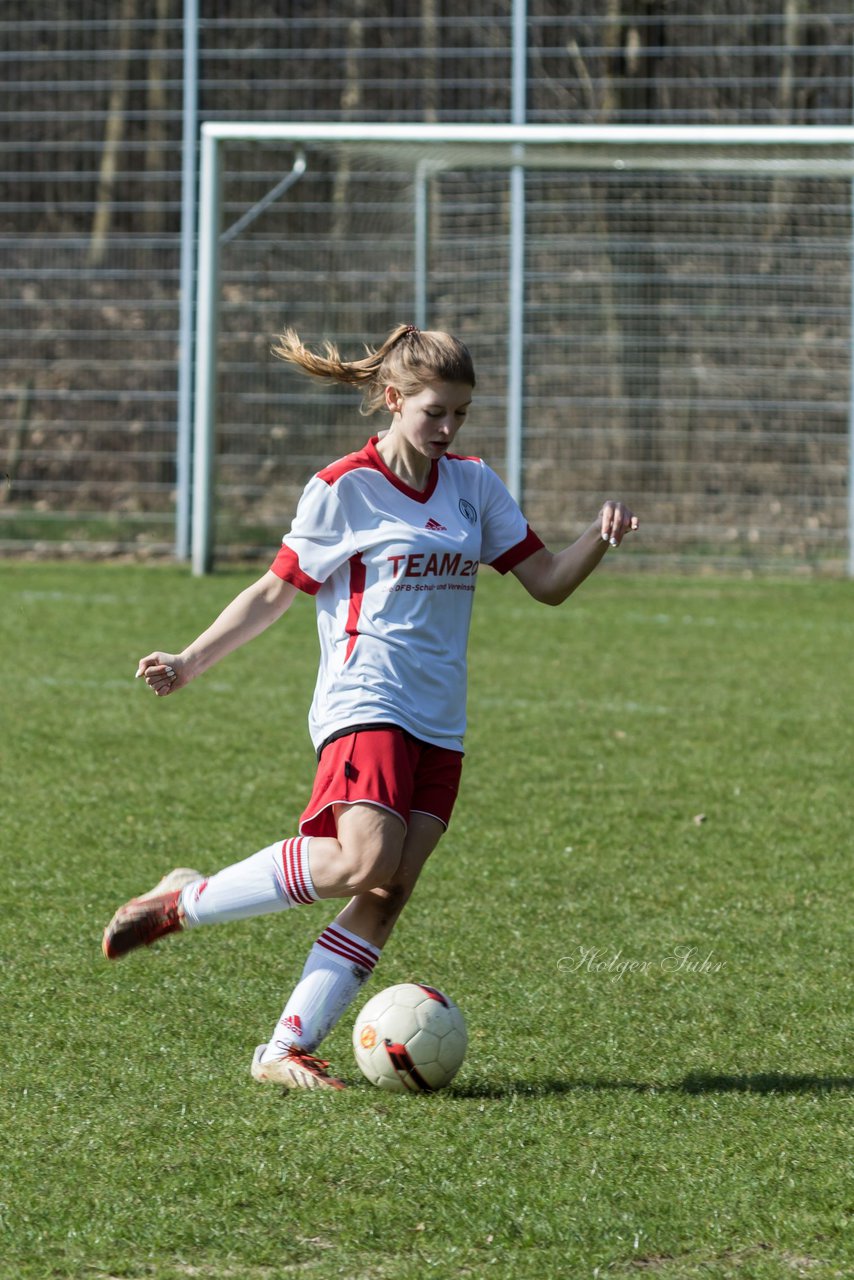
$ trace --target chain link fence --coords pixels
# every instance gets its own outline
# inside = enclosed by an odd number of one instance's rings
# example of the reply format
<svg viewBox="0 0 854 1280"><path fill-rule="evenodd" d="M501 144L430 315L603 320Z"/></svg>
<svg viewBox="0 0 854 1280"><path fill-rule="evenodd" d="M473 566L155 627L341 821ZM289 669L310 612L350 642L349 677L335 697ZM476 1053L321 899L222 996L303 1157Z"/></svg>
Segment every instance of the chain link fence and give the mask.
<svg viewBox="0 0 854 1280"><path fill-rule="evenodd" d="M584 472L583 490L620 483L665 530L669 518L697 531L689 550L713 563L734 546L743 565L839 568L844 563L849 379L851 194L846 184L658 183L638 183L631 196L583 176L568 185L534 181L528 192L532 232L529 403L526 482L533 518L547 536L564 534L568 500L559 476ZM5 128L0 224L3 302L0 547L10 553L163 555L174 546L184 12L178 0L53 0L37 15L24 0L7 0L0 15L0 111ZM849 124L852 120L854 16L800 0L744 6L724 0L709 14L681 14L637 0L532 0L528 5L527 112L530 123ZM511 3L475 1L463 15L440 1L287 3L201 0L199 30L199 112L201 119L463 122L507 122L511 111ZM307 420L270 369L269 342L278 327L299 320L307 338L322 338L326 317L311 262L310 234L319 217L334 221L356 189L344 173L313 200L303 193L245 239L230 260L241 279L224 277L224 325L234 338L222 367L225 510L234 532L219 544L266 556L290 516L284 504L319 457L362 442L337 439L341 409L326 402ZM432 299L436 319L464 332L474 324L458 282L475 273L481 299L499 298L505 196L495 183L461 212L449 195L437 204L439 252ZM373 301L363 281L338 327L357 344L408 315L411 299ZM282 160L257 149L246 155L226 216L232 219L280 178ZM560 354L553 327L562 308L578 339L569 366ZM290 235L303 252L287 279L276 274L285 256L275 237ZM487 340L484 361L497 399L501 358ZM268 510L271 473L281 485L282 518ZM482 448L501 469L496 442L484 427ZM675 564L689 547L676 536L665 549ZM373 214L348 210L353 234ZM620 314L620 343L607 335L608 318ZM573 286L555 300L556 279Z"/></svg>

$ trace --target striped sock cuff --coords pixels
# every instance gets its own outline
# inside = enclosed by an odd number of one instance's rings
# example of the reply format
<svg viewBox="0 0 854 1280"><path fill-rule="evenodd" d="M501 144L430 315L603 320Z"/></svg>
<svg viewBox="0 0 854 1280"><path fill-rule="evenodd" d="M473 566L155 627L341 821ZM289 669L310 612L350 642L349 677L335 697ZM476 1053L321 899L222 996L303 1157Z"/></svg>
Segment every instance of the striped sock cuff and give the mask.
<svg viewBox="0 0 854 1280"><path fill-rule="evenodd" d="M380 956L380 950L368 942L351 933L334 922L318 938L315 945L320 947L349 964L354 964L370 973L375 966Z"/></svg>
<svg viewBox="0 0 854 1280"><path fill-rule="evenodd" d="M293 903L307 905L320 899L310 876L309 861L310 837L296 837L284 841L281 851L283 882L287 895Z"/></svg>

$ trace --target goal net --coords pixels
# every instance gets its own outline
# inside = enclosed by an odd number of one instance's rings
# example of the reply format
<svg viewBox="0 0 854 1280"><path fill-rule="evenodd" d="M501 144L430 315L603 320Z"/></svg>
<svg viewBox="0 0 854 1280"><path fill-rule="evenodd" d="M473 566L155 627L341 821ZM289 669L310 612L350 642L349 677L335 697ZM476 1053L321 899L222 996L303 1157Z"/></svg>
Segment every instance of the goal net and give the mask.
<svg viewBox="0 0 854 1280"><path fill-rule="evenodd" d="M265 556L276 548L307 478L328 460L359 447L386 422L360 419L353 392L318 385L272 358L269 347L282 327L294 327L309 345L329 339L353 357L401 321L453 331L471 346L479 379L475 405L465 428L465 452L482 455L511 485L533 526L554 546L578 535L607 496L620 496L641 513L644 532L631 557L658 567L842 570L848 556L850 485L853 129L769 129L208 125L203 132L198 314L193 559L196 572L207 571L214 557Z"/></svg>

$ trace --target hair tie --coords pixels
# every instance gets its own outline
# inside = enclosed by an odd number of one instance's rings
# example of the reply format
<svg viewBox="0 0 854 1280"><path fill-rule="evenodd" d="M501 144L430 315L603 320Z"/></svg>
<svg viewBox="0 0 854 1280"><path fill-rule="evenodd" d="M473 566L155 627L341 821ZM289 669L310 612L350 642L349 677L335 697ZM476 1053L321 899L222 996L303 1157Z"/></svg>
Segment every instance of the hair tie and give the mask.
<svg viewBox="0 0 854 1280"><path fill-rule="evenodd" d="M406 326L402 337L408 337L414 335L418 335L420 331L417 326L411 324Z"/></svg>

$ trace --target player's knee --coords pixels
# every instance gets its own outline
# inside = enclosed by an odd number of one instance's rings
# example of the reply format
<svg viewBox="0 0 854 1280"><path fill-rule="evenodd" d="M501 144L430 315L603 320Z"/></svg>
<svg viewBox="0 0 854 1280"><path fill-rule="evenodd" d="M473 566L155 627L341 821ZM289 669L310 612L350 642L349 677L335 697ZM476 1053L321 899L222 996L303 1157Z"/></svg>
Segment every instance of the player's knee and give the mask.
<svg viewBox="0 0 854 1280"><path fill-rule="evenodd" d="M394 878L400 864L407 829L398 817L375 806L355 805L338 815L338 835L341 851L341 871L344 878L344 891L358 893L370 890Z"/></svg>

